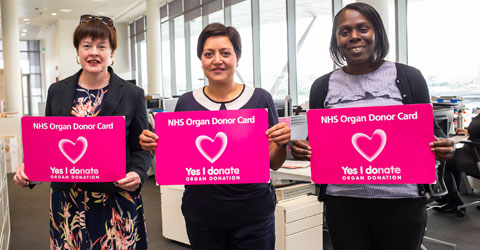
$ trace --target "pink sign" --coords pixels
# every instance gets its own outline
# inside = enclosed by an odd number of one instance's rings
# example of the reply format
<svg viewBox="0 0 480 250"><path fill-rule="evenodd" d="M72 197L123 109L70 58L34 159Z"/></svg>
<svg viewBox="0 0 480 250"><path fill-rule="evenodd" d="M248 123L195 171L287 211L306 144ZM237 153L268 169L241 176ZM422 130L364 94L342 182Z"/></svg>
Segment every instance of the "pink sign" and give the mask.
<svg viewBox="0 0 480 250"><path fill-rule="evenodd" d="M309 110L307 113L309 140L312 150L311 165L312 179L314 183L331 184L423 184L435 182L435 158L434 153L430 151L429 143L434 141L433 124L433 113L431 104L407 105L334 109L325 109Z"/></svg>
<svg viewBox="0 0 480 250"><path fill-rule="evenodd" d="M124 178L126 174L125 121L123 117L48 117L25 117L21 119L24 156L25 172L30 181L65 182L112 182Z"/></svg>
<svg viewBox="0 0 480 250"><path fill-rule="evenodd" d="M270 180L269 142L265 133L268 128L268 114L266 109L249 110L195 111L188 112L158 113L155 117L156 133L159 137L156 150L156 173L157 183L162 185L188 184L186 185L203 184L266 183Z"/></svg>

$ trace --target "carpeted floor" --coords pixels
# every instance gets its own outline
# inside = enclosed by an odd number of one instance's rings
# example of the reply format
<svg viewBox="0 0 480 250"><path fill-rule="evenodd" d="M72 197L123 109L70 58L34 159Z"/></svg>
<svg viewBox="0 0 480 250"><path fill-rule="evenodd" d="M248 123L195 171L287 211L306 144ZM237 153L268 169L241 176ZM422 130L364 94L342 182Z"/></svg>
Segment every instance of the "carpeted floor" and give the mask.
<svg viewBox="0 0 480 250"><path fill-rule="evenodd" d="M18 188L12 181L13 175L10 173L8 177L11 224L11 229L10 250L24 250L28 249L49 250L49 184L45 183L37 186L31 190L27 188ZM464 218L459 218L454 214L441 214L431 210L427 211L429 215L426 235L430 237L457 244L459 250L480 250L480 211L474 208L467 208L467 212ZM149 249L154 250L181 250L190 249L188 246L165 239L162 235L161 210L160 194L159 189L155 184L154 178L150 178L145 184L142 191L144 202L147 224ZM425 245L428 250L447 250L452 248L450 248L427 243ZM480 199L480 193L461 197L465 201L471 201L475 199ZM328 245L328 240L325 240L326 244L324 249L328 250L332 248Z"/></svg>

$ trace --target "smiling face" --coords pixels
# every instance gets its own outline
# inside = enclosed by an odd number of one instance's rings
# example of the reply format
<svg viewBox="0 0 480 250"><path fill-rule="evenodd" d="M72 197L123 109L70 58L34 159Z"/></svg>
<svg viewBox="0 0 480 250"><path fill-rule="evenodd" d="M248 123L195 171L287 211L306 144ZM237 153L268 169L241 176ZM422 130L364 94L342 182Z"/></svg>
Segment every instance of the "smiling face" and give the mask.
<svg viewBox="0 0 480 250"><path fill-rule="evenodd" d="M374 61L375 45L376 41L374 28L371 22L361 13L355 10L347 9L340 16L338 27L336 31L337 45L340 51L340 53L345 59L348 65L369 65Z"/></svg>
<svg viewBox="0 0 480 250"><path fill-rule="evenodd" d="M237 66L238 60L232 44L230 40L227 36L213 36L206 39L201 57L202 67L205 75L209 81L209 83L221 82L228 83L234 83L234 74Z"/></svg>
<svg viewBox="0 0 480 250"><path fill-rule="evenodd" d="M100 39L92 40L89 36L80 41L77 51L79 58L80 64L85 73L98 74L106 71L107 67L110 63L110 58L114 56L108 39Z"/></svg>

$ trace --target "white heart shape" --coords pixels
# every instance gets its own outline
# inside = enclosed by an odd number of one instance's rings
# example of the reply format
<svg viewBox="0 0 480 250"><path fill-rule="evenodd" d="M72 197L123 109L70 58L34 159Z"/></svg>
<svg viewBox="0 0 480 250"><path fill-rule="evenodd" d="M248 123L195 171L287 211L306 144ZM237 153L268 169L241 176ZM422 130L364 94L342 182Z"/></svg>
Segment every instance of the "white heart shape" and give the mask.
<svg viewBox="0 0 480 250"><path fill-rule="evenodd" d="M86 138L82 136L81 136L79 137L78 137L75 143L74 143L68 139L63 139L59 141L58 145L60 150L65 157L73 164L74 164L80 160L82 158L86 151L88 146L88 142ZM66 152L65 151L64 147L65 143L69 143L73 145L73 146L77 146L76 145L78 141L84 142L83 143L83 147L81 153L74 159Z"/></svg>
<svg viewBox="0 0 480 250"><path fill-rule="evenodd" d="M357 133L352 136L352 143L354 147L360 155L370 162L371 162L378 157L378 156L383 150L385 146L387 141L387 137L385 132L380 129L378 129L373 132L372 137L370 137L362 133ZM379 135L381 139L381 142L379 147L375 153L371 156L367 156L363 150L358 146L357 141L360 138L366 138L370 141L372 139L374 135Z"/></svg>
<svg viewBox="0 0 480 250"><path fill-rule="evenodd" d="M205 135L201 135L196 138L196 146L199 151L206 159L212 163L213 163L222 155L226 148L227 144L227 138L226 134L222 132L218 132L213 140L209 137ZM204 140L208 140L213 143L217 138L221 139L222 143L222 145L220 149L216 155L212 158L208 155L206 153L203 149L200 143Z"/></svg>

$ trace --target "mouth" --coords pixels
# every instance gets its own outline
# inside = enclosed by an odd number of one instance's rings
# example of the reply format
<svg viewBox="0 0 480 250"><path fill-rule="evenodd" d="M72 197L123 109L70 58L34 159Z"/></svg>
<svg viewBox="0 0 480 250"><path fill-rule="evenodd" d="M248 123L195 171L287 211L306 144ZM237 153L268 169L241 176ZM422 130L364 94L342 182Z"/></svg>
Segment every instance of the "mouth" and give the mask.
<svg viewBox="0 0 480 250"><path fill-rule="evenodd" d="M215 68L211 70L214 72L222 72L226 70L223 68Z"/></svg>
<svg viewBox="0 0 480 250"><path fill-rule="evenodd" d="M98 64L101 62L97 60L88 60L87 62L90 64Z"/></svg>
<svg viewBox="0 0 480 250"><path fill-rule="evenodd" d="M362 52L365 48L367 46L359 46L357 47L353 47L348 49L348 50L353 52L356 53Z"/></svg>

